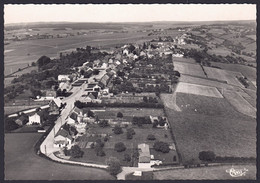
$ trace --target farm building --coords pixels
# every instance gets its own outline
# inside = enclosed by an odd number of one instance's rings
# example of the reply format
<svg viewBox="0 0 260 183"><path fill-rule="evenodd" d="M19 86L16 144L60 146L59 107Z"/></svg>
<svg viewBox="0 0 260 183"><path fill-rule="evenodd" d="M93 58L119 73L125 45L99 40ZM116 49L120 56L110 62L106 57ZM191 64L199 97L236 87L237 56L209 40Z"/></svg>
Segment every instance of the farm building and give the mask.
<svg viewBox="0 0 260 183"><path fill-rule="evenodd" d="M54 98L49 104L50 108L49 109L50 114L59 114L60 108L62 104L62 101L58 98Z"/></svg>
<svg viewBox="0 0 260 183"><path fill-rule="evenodd" d="M24 115L20 116L17 120L16 118L15 123L19 125L20 126L25 125L28 121L28 117Z"/></svg>
<svg viewBox="0 0 260 183"><path fill-rule="evenodd" d="M98 92L102 89L101 88L98 84L94 83L90 83L86 86L88 87L84 90L89 92L91 91L94 91Z"/></svg>
<svg viewBox="0 0 260 183"><path fill-rule="evenodd" d="M69 132L62 128L61 128L57 133L54 138L54 147L58 147L63 148L61 147L66 147L70 148L71 144L72 144L73 140L72 136L69 133Z"/></svg>
<svg viewBox="0 0 260 183"><path fill-rule="evenodd" d="M67 124L71 124L69 125L74 124L77 122L78 122L78 115L74 112L73 112L68 116L67 120Z"/></svg>
<svg viewBox="0 0 260 183"><path fill-rule="evenodd" d="M37 124L41 124L41 117L38 113L34 113L36 114L29 116L29 123L28 121L27 125Z"/></svg>
<svg viewBox="0 0 260 183"><path fill-rule="evenodd" d="M139 158L138 167L141 168L150 168L151 166L150 162L151 158L149 146L149 145L144 143L142 144L138 144Z"/></svg>

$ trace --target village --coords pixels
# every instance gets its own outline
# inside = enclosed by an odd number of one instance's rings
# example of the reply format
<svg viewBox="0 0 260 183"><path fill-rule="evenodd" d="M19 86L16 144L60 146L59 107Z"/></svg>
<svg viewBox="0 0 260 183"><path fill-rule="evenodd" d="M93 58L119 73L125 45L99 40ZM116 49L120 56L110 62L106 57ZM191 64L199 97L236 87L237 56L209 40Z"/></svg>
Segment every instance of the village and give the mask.
<svg viewBox="0 0 260 183"><path fill-rule="evenodd" d="M174 70L173 66L172 57L182 57L183 53L176 46L185 44L183 35L173 40L169 40L165 37L142 44L128 44L114 50L96 50L98 51L111 53L103 59L90 62L86 62L81 66L72 68L73 72L66 75L58 75L58 89L53 86L51 90L44 91L45 96L37 96L36 101L44 101L47 105L33 109L9 115L21 128L28 127L37 127L39 133L46 132L45 126L51 121L55 121L51 130L41 145L38 153L42 153L49 157L53 157L68 161L95 164L96 167L106 165L106 160L112 157L116 157L119 161L121 166L130 167L135 167L140 169L149 170L153 167L159 166L163 164L170 165L179 165L179 159L173 139L173 134L165 113L163 103L160 98L160 93L171 93L174 86L178 81L180 73ZM57 90L61 93L66 95L60 96L57 95ZM77 51L84 51L83 47ZM135 174L140 174L140 170Z"/></svg>

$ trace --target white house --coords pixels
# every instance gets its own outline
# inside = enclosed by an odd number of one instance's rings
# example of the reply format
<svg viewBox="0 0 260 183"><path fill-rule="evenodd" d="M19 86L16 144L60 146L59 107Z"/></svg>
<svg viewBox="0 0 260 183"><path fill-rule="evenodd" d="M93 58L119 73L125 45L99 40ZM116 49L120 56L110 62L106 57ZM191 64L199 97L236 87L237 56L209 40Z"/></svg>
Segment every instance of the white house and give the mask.
<svg viewBox="0 0 260 183"><path fill-rule="evenodd" d="M58 80L59 82L66 81L70 81L70 79L69 75L58 75Z"/></svg>
<svg viewBox="0 0 260 183"><path fill-rule="evenodd" d="M67 92L68 91L71 89L71 84L70 86L69 82L62 82L59 84L59 88L60 88L62 92L65 88Z"/></svg>
<svg viewBox="0 0 260 183"><path fill-rule="evenodd" d="M41 124L41 118L39 114L35 113L34 115L30 116L29 117L29 122L25 125L39 124Z"/></svg>
<svg viewBox="0 0 260 183"><path fill-rule="evenodd" d="M144 144L138 144L139 158L138 167L141 168L150 168L151 166L150 160L151 161L150 149L148 144L142 143Z"/></svg>
<svg viewBox="0 0 260 183"><path fill-rule="evenodd" d="M61 148L66 147L70 148L73 140L72 136L69 133L69 132L62 128L57 132L57 133L54 138L54 147L59 147Z"/></svg>

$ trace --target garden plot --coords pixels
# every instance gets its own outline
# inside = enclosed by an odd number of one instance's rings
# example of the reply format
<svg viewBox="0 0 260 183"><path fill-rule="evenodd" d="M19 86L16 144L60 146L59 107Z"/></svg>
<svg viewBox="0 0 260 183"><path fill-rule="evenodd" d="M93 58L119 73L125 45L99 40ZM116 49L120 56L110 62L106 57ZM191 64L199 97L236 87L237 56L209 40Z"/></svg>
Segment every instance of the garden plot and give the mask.
<svg viewBox="0 0 260 183"><path fill-rule="evenodd" d="M228 71L220 69L208 67L204 67L204 69L207 74L208 78L211 78L219 80L225 81L229 84L237 86L244 87L238 80L235 76L240 77L244 76L242 74L238 72Z"/></svg>
<svg viewBox="0 0 260 183"><path fill-rule="evenodd" d="M177 93L186 93L190 94L206 96L210 97L223 98L223 97L219 91L214 87L200 85L187 83L181 82L179 82L179 83L176 90Z"/></svg>
<svg viewBox="0 0 260 183"><path fill-rule="evenodd" d="M182 74L192 75L195 76L202 77L206 77L200 65L198 64L196 64L177 62L172 63L174 64L174 70L178 71Z"/></svg>
<svg viewBox="0 0 260 183"><path fill-rule="evenodd" d="M230 103L232 105L240 112L243 114L256 118L256 108L255 108L248 102L237 92L224 91L224 96Z"/></svg>

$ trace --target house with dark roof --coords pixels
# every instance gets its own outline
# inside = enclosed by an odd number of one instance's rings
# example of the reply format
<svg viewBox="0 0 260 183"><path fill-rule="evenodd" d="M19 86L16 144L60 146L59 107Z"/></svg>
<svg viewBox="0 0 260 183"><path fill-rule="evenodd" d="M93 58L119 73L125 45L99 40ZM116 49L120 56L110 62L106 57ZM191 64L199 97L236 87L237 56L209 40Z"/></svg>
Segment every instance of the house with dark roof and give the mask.
<svg viewBox="0 0 260 183"><path fill-rule="evenodd" d="M59 147L61 148L66 147L70 148L71 145L73 141L73 137L71 136L69 132L61 127L61 128L57 133L54 138L54 147Z"/></svg>
<svg viewBox="0 0 260 183"><path fill-rule="evenodd" d="M15 123L19 125L20 126L21 126L25 125L28 121L28 116L24 115L21 115L20 117L15 120Z"/></svg>
<svg viewBox="0 0 260 183"><path fill-rule="evenodd" d="M67 124L76 124L74 123L78 122L78 117L77 113L73 112L68 116L67 120Z"/></svg>
<svg viewBox="0 0 260 183"><path fill-rule="evenodd" d="M49 104L50 108L49 109L50 114L59 114L60 108L62 106L62 102L60 98L54 98Z"/></svg>

